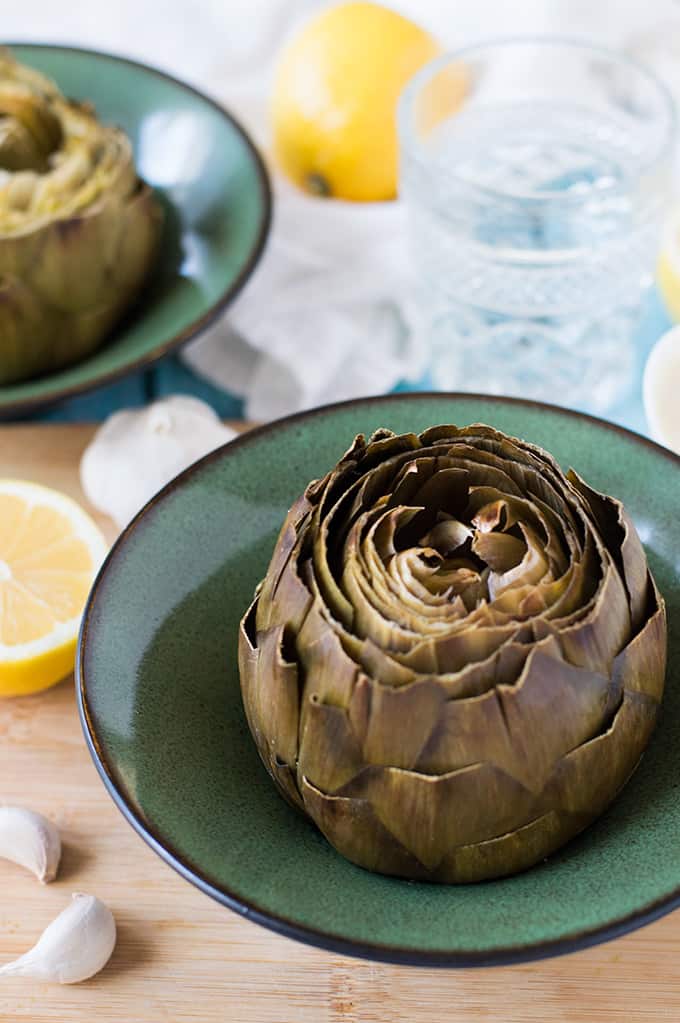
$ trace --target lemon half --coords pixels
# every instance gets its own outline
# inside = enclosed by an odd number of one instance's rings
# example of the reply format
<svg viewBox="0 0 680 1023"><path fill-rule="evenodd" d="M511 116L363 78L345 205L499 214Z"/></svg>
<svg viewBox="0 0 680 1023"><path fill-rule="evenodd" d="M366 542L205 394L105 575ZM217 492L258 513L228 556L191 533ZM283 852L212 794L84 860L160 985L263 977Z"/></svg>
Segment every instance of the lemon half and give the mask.
<svg viewBox="0 0 680 1023"><path fill-rule="evenodd" d="M93 579L107 551L106 541L91 518L72 500L63 494L30 482L0 478L0 696L22 695L45 689L69 674L73 669L77 637L83 610Z"/></svg>

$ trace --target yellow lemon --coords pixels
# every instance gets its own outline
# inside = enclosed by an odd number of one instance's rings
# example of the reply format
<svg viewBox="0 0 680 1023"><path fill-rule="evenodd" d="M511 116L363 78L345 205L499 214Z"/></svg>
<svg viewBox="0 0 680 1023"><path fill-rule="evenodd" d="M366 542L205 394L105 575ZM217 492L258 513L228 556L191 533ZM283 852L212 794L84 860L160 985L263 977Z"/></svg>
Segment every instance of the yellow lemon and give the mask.
<svg viewBox="0 0 680 1023"><path fill-rule="evenodd" d="M406 83L420 67L437 55L440 47L431 35L406 18L378 4L369 2L349 2L327 9L311 20L284 50L275 75L271 109L275 155L281 167L291 180L310 192L351 200L378 201L395 197L398 177L397 100ZM460 74L453 84L456 105L460 102L463 86Z"/></svg>
<svg viewBox="0 0 680 1023"><path fill-rule="evenodd" d="M670 315L675 322L680 322L680 214L675 219L668 232L662 249L657 268L657 280L662 297Z"/></svg>
<svg viewBox="0 0 680 1023"><path fill-rule="evenodd" d="M22 695L45 689L68 675L73 668L78 631L85 602L95 574L106 553L107 545L93 521L74 501L60 493L30 482L0 479L0 696Z"/></svg>

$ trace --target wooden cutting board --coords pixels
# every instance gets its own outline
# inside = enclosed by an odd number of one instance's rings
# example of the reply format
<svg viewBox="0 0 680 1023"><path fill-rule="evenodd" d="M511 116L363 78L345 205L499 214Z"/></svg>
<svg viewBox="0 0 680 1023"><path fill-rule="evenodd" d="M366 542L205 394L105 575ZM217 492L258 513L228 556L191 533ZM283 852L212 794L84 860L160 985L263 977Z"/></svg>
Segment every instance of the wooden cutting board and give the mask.
<svg viewBox="0 0 680 1023"><path fill-rule="evenodd" d="M0 801L31 806L55 819L66 842L60 879L45 889L22 870L0 860L0 961L10 960L28 948L76 890L93 893L108 902L118 922L118 944L108 968L92 981L72 987L49 986L18 978L0 980L0 1023L55 1021L74 1023L186 1023L481 1023L605 1023L680 1020L680 913L674 913L635 933L587 951L534 964L487 970L427 970L384 965L329 954L280 937L219 906L179 877L150 850L123 819L104 790L85 747L78 720L72 682L67 681L45 695L0 703ZM78 460L93 431L89 426L0 426L0 476L23 477L57 487L85 503L78 481ZM113 523L98 517L109 539L115 538Z"/></svg>

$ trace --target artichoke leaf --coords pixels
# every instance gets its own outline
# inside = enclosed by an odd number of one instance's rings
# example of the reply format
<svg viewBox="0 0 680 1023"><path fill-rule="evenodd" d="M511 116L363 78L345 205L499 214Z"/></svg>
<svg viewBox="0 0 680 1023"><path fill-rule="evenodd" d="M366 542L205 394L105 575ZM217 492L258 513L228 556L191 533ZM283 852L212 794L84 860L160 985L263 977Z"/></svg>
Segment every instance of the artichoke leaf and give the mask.
<svg viewBox="0 0 680 1023"><path fill-rule="evenodd" d="M648 589L648 571L646 557L633 522L620 501L598 492L588 485L574 470L570 469L567 475L570 482L586 500L608 549L619 567L629 596L633 628L637 630L643 621Z"/></svg>

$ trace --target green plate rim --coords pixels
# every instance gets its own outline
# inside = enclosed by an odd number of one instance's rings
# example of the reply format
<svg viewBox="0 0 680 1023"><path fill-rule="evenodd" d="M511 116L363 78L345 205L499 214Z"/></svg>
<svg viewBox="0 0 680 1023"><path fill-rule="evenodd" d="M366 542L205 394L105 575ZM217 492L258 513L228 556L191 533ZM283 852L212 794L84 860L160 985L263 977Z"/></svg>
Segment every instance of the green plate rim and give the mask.
<svg viewBox="0 0 680 1023"><path fill-rule="evenodd" d="M241 137L252 160L262 201L262 217L256 239L237 277L212 305L204 313L185 328L159 344L151 351L120 368L99 373L93 380L56 389L47 395L2 403L2 388L0 388L0 419L7 419L18 415L23 416L42 408L111 383L151 365L196 337L210 326L221 314L245 285L259 261L269 235L272 219L273 193L269 174L259 150L239 120L217 101L191 84L155 66L112 52L74 45L15 40L1 43L6 48L25 47L41 50L73 52L134 67L161 78L181 88L212 107Z"/></svg>
<svg viewBox="0 0 680 1023"><path fill-rule="evenodd" d="M140 511L115 541L95 580L85 607L78 642L75 671L75 682L78 711L87 747L107 791L130 825L161 858L184 878L217 901L247 918L273 931L302 942L338 954L388 963L424 967L464 968L500 966L535 961L573 952L611 940L654 921L680 905L680 884L668 894L608 923L566 935L553 941L501 946L483 951L460 949L427 950L354 940L306 926L284 916L275 914L240 896L226 887L218 887L157 833L157 828L139 817L117 785L98 742L87 705L87 652L90 618L99 593L105 587L108 568L124 553L126 541L154 507L190 480L194 473L238 447L243 447L278 429L281 423L291 424L324 415L329 411L361 405L408 401L449 400L455 401L472 400L529 408L597 424L663 456L676 469L680 469L680 455L642 435L604 419L570 409L531 400L468 392L439 392L425 391L362 397L325 405L284 417L247 431L194 463L162 488Z"/></svg>

